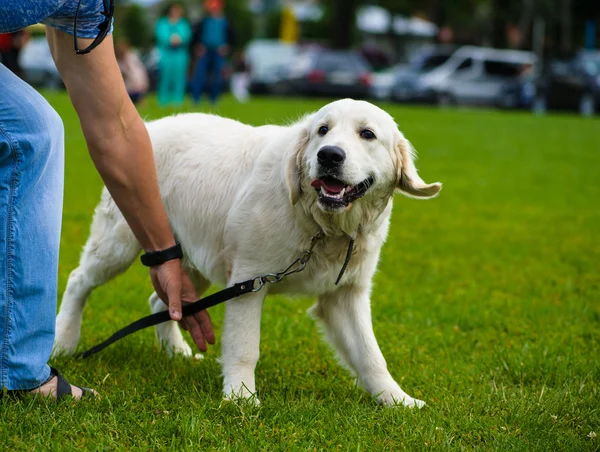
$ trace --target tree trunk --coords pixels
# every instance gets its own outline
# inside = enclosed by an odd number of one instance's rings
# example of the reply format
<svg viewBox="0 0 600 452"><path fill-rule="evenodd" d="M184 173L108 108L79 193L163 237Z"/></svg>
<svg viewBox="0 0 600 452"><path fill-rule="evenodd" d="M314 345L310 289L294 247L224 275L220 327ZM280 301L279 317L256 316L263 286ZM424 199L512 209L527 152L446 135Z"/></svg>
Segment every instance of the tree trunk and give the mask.
<svg viewBox="0 0 600 452"><path fill-rule="evenodd" d="M560 47L561 51L565 53L569 53L572 49L572 0L561 0L561 42Z"/></svg>
<svg viewBox="0 0 600 452"><path fill-rule="evenodd" d="M347 49L351 47L353 43L353 39L356 26L356 12L359 4L359 0L331 0L331 12L329 30L330 43L333 48L338 49Z"/></svg>
<svg viewBox="0 0 600 452"><path fill-rule="evenodd" d="M524 0L522 4L522 8L518 23L518 28L521 33L523 41L522 43L522 47L528 47L532 41L531 36L531 27L533 23L534 9L534 0Z"/></svg>
<svg viewBox="0 0 600 452"><path fill-rule="evenodd" d="M502 10L502 0L492 0L491 3L492 34L492 45L497 48L504 48L506 44L506 24L503 17Z"/></svg>

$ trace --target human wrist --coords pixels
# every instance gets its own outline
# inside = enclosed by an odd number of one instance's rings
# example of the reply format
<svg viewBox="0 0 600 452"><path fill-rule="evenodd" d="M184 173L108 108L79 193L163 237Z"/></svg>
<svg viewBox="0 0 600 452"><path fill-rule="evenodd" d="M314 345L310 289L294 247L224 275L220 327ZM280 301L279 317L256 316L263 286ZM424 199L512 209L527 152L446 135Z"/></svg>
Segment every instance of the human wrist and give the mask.
<svg viewBox="0 0 600 452"><path fill-rule="evenodd" d="M167 262L172 260L181 259L183 256L181 245L177 241L175 245L162 249L154 251L145 252L140 259L143 265L150 267L156 267L162 265Z"/></svg>

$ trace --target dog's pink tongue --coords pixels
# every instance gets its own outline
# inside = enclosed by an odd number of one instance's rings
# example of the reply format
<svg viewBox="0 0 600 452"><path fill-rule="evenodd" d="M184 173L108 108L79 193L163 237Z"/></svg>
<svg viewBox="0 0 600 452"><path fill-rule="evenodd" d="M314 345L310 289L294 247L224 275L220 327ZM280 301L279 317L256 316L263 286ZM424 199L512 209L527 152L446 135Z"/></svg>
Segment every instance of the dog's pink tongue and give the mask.
<svg viewBox="0 0 600 452"><path fill-rule="evenodd" d="M324 179L317 179L312 182L311 186L317 189L321 187L325 187L328 192L335 193L339 193L343 189L345 185L340 181L336 179L332 178L326 178Z"/></svg>

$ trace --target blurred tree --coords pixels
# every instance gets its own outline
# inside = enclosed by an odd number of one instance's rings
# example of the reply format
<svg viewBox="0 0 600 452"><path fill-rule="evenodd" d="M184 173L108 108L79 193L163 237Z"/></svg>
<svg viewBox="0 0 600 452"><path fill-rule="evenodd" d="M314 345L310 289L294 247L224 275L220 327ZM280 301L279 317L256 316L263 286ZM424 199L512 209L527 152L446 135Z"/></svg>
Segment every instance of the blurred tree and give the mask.
<svg viewBox="0 0 600 452"><path fill-rule="evenodd" d="M133 47L140 48L145 48L151 43L153 35L153 30L148 19L147 10L143 7L137 4L133 3L121 9L122 17L120 21L122 36L126 38Z"/></svg>
<svg viewBox="0 0 600 452"><path fill-rule="evenodd" d="M234 46L236 51L237 50L244 48L249 41L253 38L253 20L252 15L248 8L248 2L236 1L231 0L226 2L224 12L229 21L234 32L235 41Z"/></svg>
<svg viewBox="0 0 600 452"><path fill-rule="evenodd" d="M545 20L548 46L567 52L580 48L583 42L584 24L587 20L595 20L600 31L600 1L596 0L455 0L451 1L435 0L374 0L374 3L387 9L393 13L408 15L417 15L428 19L439 25L447 25L455 30L457 43L489 44L497 47L516 46L509 38L508 31L517 29L522 39L518 46L522 48L531 48L532 25L536 16Z"/></svg>
<svg viewBox="0 0 600 452"><path fill-rule="evenodd" d="M332 48L343 49L351 47L354 41L356 26L356 14L359 4L363 2L359 0L330 0L330 11L328 29L329 27L329 40Z"/></svg>

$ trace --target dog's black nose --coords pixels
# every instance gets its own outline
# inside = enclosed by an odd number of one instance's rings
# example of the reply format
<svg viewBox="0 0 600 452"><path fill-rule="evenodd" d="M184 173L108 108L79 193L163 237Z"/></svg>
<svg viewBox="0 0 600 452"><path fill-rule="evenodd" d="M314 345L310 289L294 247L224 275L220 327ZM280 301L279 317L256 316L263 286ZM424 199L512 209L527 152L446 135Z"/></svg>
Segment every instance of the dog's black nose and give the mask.
<svg viewBox="0 0 600 452"><path fill-rule="evenodd" d="M336 146L324 146L317 152L318 162L325 167L332 168L341 165L345 161L346 155L344 151L340 147Z"/></svg>

